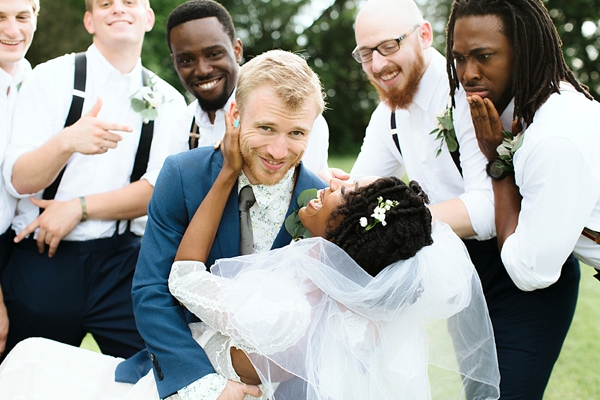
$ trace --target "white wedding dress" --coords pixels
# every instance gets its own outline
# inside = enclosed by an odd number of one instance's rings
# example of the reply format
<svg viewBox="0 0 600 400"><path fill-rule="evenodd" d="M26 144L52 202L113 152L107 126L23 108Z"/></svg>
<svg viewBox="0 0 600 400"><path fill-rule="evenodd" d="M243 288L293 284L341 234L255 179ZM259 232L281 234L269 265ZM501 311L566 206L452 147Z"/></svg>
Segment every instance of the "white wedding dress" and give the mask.
<svg viewBox="0 0 600 400"><path fill-rule="evenodd" d="M240 381L232 367L229 352L231 346L244 350L259 373L264 399L319 399L368 400L393 399L465 399L463 386L476 387L477 399L499 398L499 376L492 329L480 283L462 243L447 226L438 222L433 231L434 244L424 248L413 258L392 264L374 278L367 274L338 247L320 238L302 240L282 249L217 262L208 273L200 262L177 262L173 266L168 285L174 296L204 322L190 325L193 335L205 350L216 371L229 379ZM135 385L113 382L114 369L121 360L43 339L29 339L18 345L0 367L0 399L158 399L152 372Z"/></svg>

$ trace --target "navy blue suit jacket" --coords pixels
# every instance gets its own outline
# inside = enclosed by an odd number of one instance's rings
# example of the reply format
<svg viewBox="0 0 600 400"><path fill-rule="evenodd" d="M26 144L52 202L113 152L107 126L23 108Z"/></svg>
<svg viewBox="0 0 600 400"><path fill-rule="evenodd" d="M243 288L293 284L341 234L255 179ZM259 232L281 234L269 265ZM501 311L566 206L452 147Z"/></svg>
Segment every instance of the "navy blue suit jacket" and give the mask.
<svg viewBox="0 0 600 400"><path fill-rule="evenodd" d="M135 382L153 366L160 398L164 398L202 377L214 371L203 350L191 336L188 324L197 319L176 301L171 295L168 288L168 277L177 249L185 231L198 207L207 194L221 169L223 160L221 152L207 146L168 157L159 175L148 209L148 220L134 277L132 295L137 326L148 348L117 366L116 381ZM220 258L239 256L239 225L237 185L226 200L226 207L207 261L208 267ZM300 164L293 195L286 217L296 208L298 194L307 188L323 188L325 183ZM283 247L292 241L283 225L271 248Z"/></svg>

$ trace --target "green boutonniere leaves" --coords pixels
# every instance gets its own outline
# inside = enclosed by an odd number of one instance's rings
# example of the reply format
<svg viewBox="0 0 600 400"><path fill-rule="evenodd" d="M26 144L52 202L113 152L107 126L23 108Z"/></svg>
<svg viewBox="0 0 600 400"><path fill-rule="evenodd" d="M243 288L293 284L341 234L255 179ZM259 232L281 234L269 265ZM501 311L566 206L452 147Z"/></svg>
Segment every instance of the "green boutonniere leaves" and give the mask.
<svg viewBox="0 0 600 400"><path fill-rule="evenodd" d="M136 93L131 96L131 106L134 111L140 113L145 124L157 118L158 114L157 108L165 102L165 97L154 88L156 83L151 77L146 84L146 85L139 89Z"/></svg>
<svg viewBox="0 0 600 400"><path fill-rule="evenodd" d="M521 147L523 142L524 136L523 132L519 132L516 136L512 134L512 131L504 130L500 133L502 133L504 137L502 143L497 147L497 151L500 159L504 160L508 164L501 168L507 171L514 171L513 158L517 150Z"/></svg>
<svg viewBox="0 0 600 400"><path fill-rule="evenodd" d="M458 149L458 144L453 124L453 110L450 105L446 110L436 117L437 119L437 128L431 131L430 134L437 134L436 139L440 141L440 145L436 151L436 157L440 155L443 149L444 142L451 153Z"/></svg>
<svg viewBox="0 0 600 400"><path fill-rule="evenodd" d="M293 240L296 241L305 238L309 238L312 236L308 231L302 224L299 218L298 213L299 209L308 205L309 201L313 199L317 198L317 189L312 188L302 191L299 195L297 199L298 208L295 208L293 212L286 218L285 223L285 227L287 231L292 237Z"/></svg>

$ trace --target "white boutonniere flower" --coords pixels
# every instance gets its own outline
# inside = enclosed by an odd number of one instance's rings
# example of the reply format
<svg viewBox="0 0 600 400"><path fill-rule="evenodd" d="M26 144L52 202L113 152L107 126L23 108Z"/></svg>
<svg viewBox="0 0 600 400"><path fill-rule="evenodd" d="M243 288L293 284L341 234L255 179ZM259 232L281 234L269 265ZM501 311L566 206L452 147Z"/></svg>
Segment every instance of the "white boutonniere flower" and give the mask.
<svg viewBox="0 0 600 400"><path fill-rule="evenodd" d="M502 142L496 149L498 153L500 159L504 160L507 164L505 167L507 171L514 171L513 159L514 155L518 149L522 146L524 135L523 131L519 132L517 135L513 135L509 130L503 130L502 133L504 137Z"/></svg>
<svg viewBox="0 0 600 400"><path fill-rule="evenodd" d="M158 116L157 108L165 102L165 98L164 95L155 89L156 82L153 80L154 76L149 79L146 85L139 89L136 93L131 96L131 106L134 111L138 112L142 116L144 124L146 124L150 121L155 120Z"/></svg>

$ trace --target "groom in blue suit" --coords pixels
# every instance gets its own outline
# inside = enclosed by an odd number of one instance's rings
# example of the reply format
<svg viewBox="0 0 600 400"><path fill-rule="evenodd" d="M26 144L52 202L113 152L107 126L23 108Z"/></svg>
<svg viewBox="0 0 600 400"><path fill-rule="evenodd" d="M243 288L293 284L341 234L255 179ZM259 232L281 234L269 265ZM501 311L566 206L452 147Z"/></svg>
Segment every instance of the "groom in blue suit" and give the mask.
<svg viewBox="0 0 600 400"><path fill-rule="evenodd" d="M325 108L320 80L300 56L279 50L263 53L244 65L240 71L235 101L229 113L240 129L239 142L243 163L238 181L226 201L226 206L216 237L209 254L207 265L212 265L216 259L240 256L240 224L238 206L238 191L248 183L253 188L257 203L250 209L254 238L254 253L288 245L292 238L283 226L285 218L295 210L299 193L308 188L322 188L326 184L300 164L314 120ZM148 209L148 221L133 283L134 310L139 330L148 348L120 364L116 372L116 381L136 382L152 365L160 398L166 398L176 393L184 399L191 399L190 393L207 393L206 388L221 385L212 399L239 398L257 388L229 381L225 385L215 372L204 351L192 337L188 324L198 320L171 296L168 287L170 268L185 230L222 168L223 157L219 149L204 147L171 156L167 159L159 176ZM209 91L223 84L222 79L217 75L200 84Z"/></svg>

